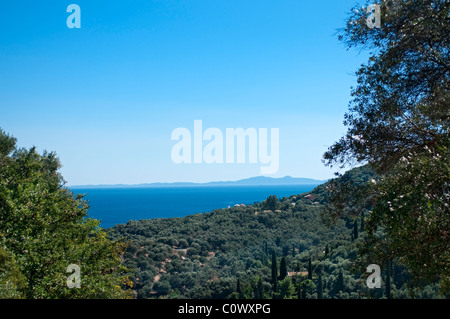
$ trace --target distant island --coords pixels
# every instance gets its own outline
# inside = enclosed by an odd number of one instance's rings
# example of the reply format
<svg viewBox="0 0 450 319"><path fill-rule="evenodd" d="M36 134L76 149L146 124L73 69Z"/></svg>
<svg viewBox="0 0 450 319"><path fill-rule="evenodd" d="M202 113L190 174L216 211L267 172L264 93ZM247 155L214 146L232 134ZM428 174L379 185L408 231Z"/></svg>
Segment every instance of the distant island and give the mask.
<svg viewBox="0 0 450 319"><path fill-rule="evenodd" d="M275 178L263 176L259 176L235 181L220 181L201 183L186 182L158 183L127 184L101 185L79 185L69 186L69 188L117 188L150 187L203 187L226 186L260 186L283 185L318 185L327 181L325 181L306 178L298 178L287 176L280 178Z"/></svg>

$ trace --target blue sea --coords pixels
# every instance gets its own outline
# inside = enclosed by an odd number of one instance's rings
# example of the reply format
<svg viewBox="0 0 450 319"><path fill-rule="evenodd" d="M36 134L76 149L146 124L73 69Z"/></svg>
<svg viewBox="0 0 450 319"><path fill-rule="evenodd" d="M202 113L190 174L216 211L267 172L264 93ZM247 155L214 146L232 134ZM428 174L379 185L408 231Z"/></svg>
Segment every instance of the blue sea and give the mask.
<svg viewBox="0 0 450 319"><path fill-rule="evenodd" d="M88 217L100 220L102 228L107 228L133 220L176 217L182 217L193 214L209 212L215 209L224 208L238 204L251 204L265 200L270 195L275 195L279 198L295 195L311 191L316 185L277 185L273 186L249 186L187 187L164 187L158 188L154 187L130 188L73 188L74 193L86 194L85 198L89 203Z"/></svg>

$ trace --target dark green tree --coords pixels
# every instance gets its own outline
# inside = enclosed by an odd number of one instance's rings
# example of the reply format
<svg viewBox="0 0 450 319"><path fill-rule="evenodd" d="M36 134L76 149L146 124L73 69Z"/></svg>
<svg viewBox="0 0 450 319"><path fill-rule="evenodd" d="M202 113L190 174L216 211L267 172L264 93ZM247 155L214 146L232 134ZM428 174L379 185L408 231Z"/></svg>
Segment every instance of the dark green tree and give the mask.
<svg viewBox="0 0 450 319"><path fill-rule="evenodd" d="M25 298L26 288L27 286L26 279L21 272L12 254L6 251L0 247L0 299L21 299Z"/></svg>
<svg viewBox="0 0 450 319"><path fill-rule="evenodd" d="M344 271L340 270L335 284L335 289L334 289L336 294L340 292L340 291L344 291L345 287L344 281L343 272Z"/></svg>
<svg viewBox="0 0 450 319"><path fill-rule="evenodd" d="M280 263L280 274L279 279L282 280L285 278L286 278L288 272L287 271L286 257L282 257Z"/></svg>
<svg viewBox="0 0 450 319"><path fill-rule="evenodd" d="M278 277L277 262L276 255L274 250L272 250L272 279L273 291L276 292L278 291Z"/></svg>
<svg viewBox="0 0 450 319"><path fill-rule="evenodd" d="M313 273L312 264L311 256L310 255L308 262L308 279L312 280Z"/></svg>
<svg viewBox="0 0 450 319"><path fill-rule="evenodd" d="M278 235L275 242L275 243L278 248L281 244L281 239Z"/></svg>
<svg viewBox="0 0 450 319"><path fill-rule="evenodd" d="M263 208L267 210L271 210L274 211L279 209L280 207L280 205L278 199L276 195L270 195L263 203Z"/></svg>
<svg viewBox="0 0 450 319"><path fill-rule="evenodd" d="M19 278L25 278L14 283L18 292L26 298L120 298L127 297L127 293L120 287L129 283L125 274L126 270L120 262L126 245L120 241L111 241L99 226L99 221L87 218L87 204L80 195L75 196L64 184L64 180L58 170L61 165L55 153L38 154L35 147L28 149L15 149L16 140L0 130L0 245L5 252L6 263L0 266L8 268L7 272L18 273ZM67 284L68 275L67 268L71 265L80 266L81 287L72 289Z"/></svg>
<svg viewBox="0 0 450 319"><path fill-rule="evenodd" d="M236 292L239 299L244 299L244 294L242 290L241 285L240 279L237 279L236 288Z"/></svg>
<svg viewBox="0 0 450 319"><path fill-rule="evenodd" d="M445 0L391 0L377 1L381 9L381 27L370 28L366 22L370 13L365 10L354 10L349 18L345 29L339 37L348 47L357 47L370 50L368 61L356 72L358 85L353 89L349 110L345 115L344 123L348 128L347 133L323 155L326 165L343 167L351 163L367 163L380 176L357 187L349 185L345 189L329 187L336 201L334 205L334 215L348 214L357 215L365 211L371 211L365 222L367 237L362 252L361 266L366 265L368 260L376 260L382 263L393 257L402 262L408 269L416 285L439 281L442 293L450 292L450 243L445 239L449 231L450 217L448 213L450 180L449 131L450 66L449 53L450 25L448 16L450 2Z"/></svg>
<svg viewBox="0 0 450 319"><path fill-rule="evenodd" d="M357 219L355 219L353 227L353 239L357 239L358 237L358 224Z"/></svg>
<svg viewBox="0 0 450 319"><path fill-rule="evenodd" d="M258 276L254 281L254 298L257 299L263 299L264 297L264 291L262 278Z"/></svg>
<svg viewBox="0 0 450 319"><path fill-rule="evenodd" d="M295 294L295 287L292 282L290 277L287 277L280 281L280 286L279 293L278 297L281 299L291 299Z"/></svg>
<svg viewBox="0 0 450 319"><path fill-rule="evenodd" d="M318 279L317 292L317 298L319 299L323 299L323 283L322 272L320 271L318 275Z"/></svg>
<svg viewBox="0 0 450 319"><path fill-rule="evenodd" d="M385 295L387 299L391 299L392 298L391 293L391 262L389 259L386 265L385 276L386 277L385 284L386 285L385 290Z"/></svg>
<svg viewBox="0 0 450 319"><path fill-rule="evenodd" d="M307 290L306 280L305 282L304 280L301 284L301 290L300 288L301 298L299 299L307 299L307 294L306 296Z"/></svg>

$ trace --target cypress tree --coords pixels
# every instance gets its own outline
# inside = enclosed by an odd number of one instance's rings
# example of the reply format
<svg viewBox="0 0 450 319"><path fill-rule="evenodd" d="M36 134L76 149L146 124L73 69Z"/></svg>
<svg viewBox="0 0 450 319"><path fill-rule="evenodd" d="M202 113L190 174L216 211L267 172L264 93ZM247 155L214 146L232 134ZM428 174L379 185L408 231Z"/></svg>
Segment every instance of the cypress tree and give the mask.
<svg viewBox="0 0 450 319"><path fill-rule="evenodd" d="M318 284L317 289L318 299L323 299L323 287L322 272L319 272L318 277Z"/></svg>
<svg viewBox="0 0 450 319"><path fill-rule="evenodd" d="M280 262L280 280L283 280L287 275L287 268L285 256L284 258L283 256Z"/></svg>
<svg viewBox="0 0 450 319"><path fill-rule="evenodd" d="M336 285L336 293L339 293L339 291L344 291L344 281L342 269L339 273Z"/></svg>
<svg viewBox="0 0 450 319"><path fill-rule="evenodd" d="M273 291L276 292L277 292L278 289L277 284L277 278L278 274L277 267L276 255L274 250L272 250L272 277Z"/></svg>
<svg viewBox="0 0 450 319"><path fill-rule="evenodd" d="M356 219L355 219L353 231L353 239L355 239L355 241L358 237L358 224Z"/></svg>
<svg viewBox="0 0 450 319"><path fill-rule="evenodd" d="M257 282L256 293L256 299L263 299L264 295L263 290L263 284L262 279L263 278L259 277Z"/></svg>
<svg viewBox="0 0 450 319"><path fill-rule="evenodd" d="M281 238L277 236L276 241L275 243L278 248L281 244Z"/></svg>
<svg viewBox="0 0 450 319"><path fill-rule="evenodd" d="M308 279L312 280L312 266L311 257L309 257L308 266Z"/></svg>

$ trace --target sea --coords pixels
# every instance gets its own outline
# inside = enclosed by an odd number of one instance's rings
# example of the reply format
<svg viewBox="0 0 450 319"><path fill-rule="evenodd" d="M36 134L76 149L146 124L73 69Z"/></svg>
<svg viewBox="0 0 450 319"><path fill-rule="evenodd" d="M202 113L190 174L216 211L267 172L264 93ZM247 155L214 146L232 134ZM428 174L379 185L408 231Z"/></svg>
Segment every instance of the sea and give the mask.
<svg viewBox="0 0 450 319"><path fill-rule="evenodd" d="M273 185L269 186L205 186L183 187L138 187L94 188L75 188L71 190L76 194L85 194L84 198L89 203L88 217L100 220L100 228L110 228L117 224L124 224L131 220L182 217L193 214L209 212L215 209L226 208L239 204L247 205L262 201L271 195L275 195L279 198L300 194L311 191L316 185Z"/></svg>

